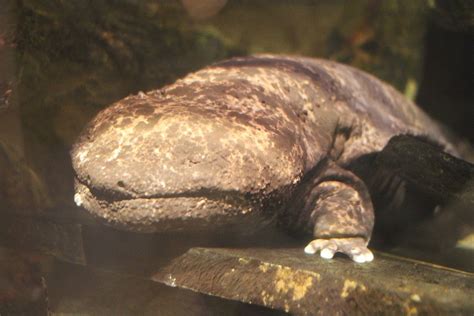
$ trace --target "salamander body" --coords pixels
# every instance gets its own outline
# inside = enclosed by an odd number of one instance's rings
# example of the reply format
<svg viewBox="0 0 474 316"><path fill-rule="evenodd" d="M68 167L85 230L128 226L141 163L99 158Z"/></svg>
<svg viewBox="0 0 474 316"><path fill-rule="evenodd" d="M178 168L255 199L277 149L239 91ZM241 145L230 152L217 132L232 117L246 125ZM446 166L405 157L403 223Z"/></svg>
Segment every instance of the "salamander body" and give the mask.
<svg viewBox="0 0 474 316"><path fill-rule="evenodd" d="M321 252L322 257L331 258L335 252L345 253L358 262L372 261L373 256L366 246L370 238L374 222L374 213L370 195L365 183L348 167L360 158L380 151L393 135L406 134L433 137L449 151L455 152L439 126L418 108L389 85L364 72L348 66L325 60L299 57L260 55L222 61L196 72L160 89L127 97L100 112L80 136L71 153L76 177L75 202L108 224L121 229L143 232L222 230L233 229L258 229L279 218L290 228L312 234L314 238L305 249L307 253Z"/></svg>

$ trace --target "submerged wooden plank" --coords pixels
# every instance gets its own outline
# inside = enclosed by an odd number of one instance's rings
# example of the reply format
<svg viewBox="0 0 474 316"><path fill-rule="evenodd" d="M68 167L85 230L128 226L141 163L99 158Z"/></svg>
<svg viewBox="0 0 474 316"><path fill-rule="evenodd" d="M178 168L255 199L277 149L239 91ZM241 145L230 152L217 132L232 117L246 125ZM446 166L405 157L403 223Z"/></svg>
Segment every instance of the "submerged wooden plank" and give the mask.
<svg viewBox="0 0 474 316"><path fill-rule="evenodd" d="M375 261L369 264L360 265L341 257L328 261L315 256L307 256L299 249L279 249L275 250L261 249L225 249L193 248L154 275L152 279L173 286L211 295L260 305L289 312L296 315L333 314L375 314L379 313L400 314L426 313L431 314L447 313L470 314L474 313L474 274L467 273L388 255L378 253Z"/></svg>

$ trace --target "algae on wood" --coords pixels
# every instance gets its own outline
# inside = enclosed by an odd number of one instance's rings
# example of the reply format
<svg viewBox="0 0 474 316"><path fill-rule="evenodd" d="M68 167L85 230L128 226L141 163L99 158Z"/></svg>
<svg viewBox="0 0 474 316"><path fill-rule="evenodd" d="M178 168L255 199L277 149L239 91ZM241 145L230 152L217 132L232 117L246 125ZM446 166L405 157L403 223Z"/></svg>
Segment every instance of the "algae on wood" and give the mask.
<svg viewBox="0 0 474 316"><path fill-rule="evenodd" d="M327 260L314 256L305 255L301 249L214 249L194 248L157 273L153 279L175 287L183 288L224 298L248 302L290 312L294 315L325 315L329 313L348 314L419 314L470 314L474 312L474 304L472 300L474 293L474 278L472 274L446 269L419 262L377 253L374 262L361 265L339 257L332 260Z"/></svg>

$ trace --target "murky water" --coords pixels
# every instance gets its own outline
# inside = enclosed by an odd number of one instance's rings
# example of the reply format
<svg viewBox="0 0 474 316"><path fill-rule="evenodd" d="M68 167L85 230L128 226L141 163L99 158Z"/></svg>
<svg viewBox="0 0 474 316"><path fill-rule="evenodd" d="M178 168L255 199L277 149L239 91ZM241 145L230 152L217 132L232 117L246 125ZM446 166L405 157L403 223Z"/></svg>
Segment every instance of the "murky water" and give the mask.
<svg viewBox="0 0 474 316"><path fill-rule="evenodd" d="M41 310L45 285L49 287L50 307L53 313L102 314L153 314L162 307L177 306L182 302L164 287L149 281L130 280L121 269L127 266L143 276L183 252L193 243L185 237L139 235L118 232L102 226L74 204L73 172L69 152L79 133L100 110L128 95L159 88L191 72L217 61L236 56L265 53L312 56L343 62L364 70L390 83L409 98L416 101L430 114L467 140L474 141L472 96L469 92L469 31L472 26L460 18L446 26L449 12L432 1L279 1L212 0L194 1L128 0L110 1L0 0L0 244L14 253L2 250L0 257L0 314L12 312L31 314L34 309ZM387 247L396 253L469 271L474 271L472 234L473 230L472 216L459 218L453 213L443 234L430 231L436 242L427 248L396 244ZM174 312L201 316L204 305L216 311L232 311L237 315L245 307L229 302L215 302L211 299L181 291L185 307ZM279 231L270 237L281 245L299 245L299 241L288 238ZM225 240L217 240L218 246L226 246ZM162 314L172 314L172 310L165 309ZM95 266L110 272L95 271ZM255 309L254 314L262 314L263 310ZM162 250L167 256L157 256ZM176 240L186 241L178 246Z"/></svg>

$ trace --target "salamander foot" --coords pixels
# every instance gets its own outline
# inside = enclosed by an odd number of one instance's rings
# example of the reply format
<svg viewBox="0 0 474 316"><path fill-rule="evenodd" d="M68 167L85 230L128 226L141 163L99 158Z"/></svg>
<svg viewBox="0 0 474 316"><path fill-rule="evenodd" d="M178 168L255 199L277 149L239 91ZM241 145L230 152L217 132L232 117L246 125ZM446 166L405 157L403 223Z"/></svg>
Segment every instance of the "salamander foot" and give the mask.
<svg viewBox="0 0 474 316"><path fill-rule="evenodd" d="M361 263L370 262L374 259L374 255L367 247L367 242L364 238L360 237L352 237L348 238L340 238L320 239L316 239L310 242L304 249L305 253L310 254L314 254L319 251L322 258L328 259L332 259L335 253L343 253L350 257L354 262Z"/></svg>

